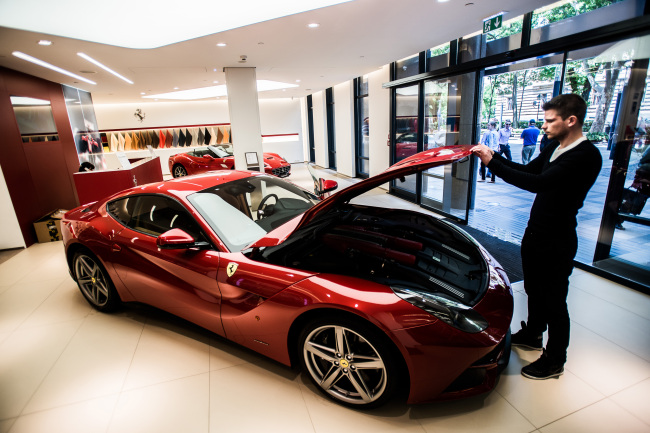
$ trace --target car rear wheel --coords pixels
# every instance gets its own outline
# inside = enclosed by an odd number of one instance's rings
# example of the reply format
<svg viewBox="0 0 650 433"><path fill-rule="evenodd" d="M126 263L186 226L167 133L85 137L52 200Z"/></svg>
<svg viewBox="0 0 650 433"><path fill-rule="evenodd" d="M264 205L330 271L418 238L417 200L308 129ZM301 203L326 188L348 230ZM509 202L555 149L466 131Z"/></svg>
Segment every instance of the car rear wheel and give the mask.
<svg viewBox="0 0 650 433"><path fill-rule="evenodd" d="M85 251L81 251L76 253L73 259L73 267L76 280L82 294L95 309L106 312L114 310L120 303L120 299L111 281L102 265L96 257Z"/></svg>
<svg viewBox="0 0 650 433"><path fill-rule="evenodd" d="M377 329L360 321L338 318L336 319L319 319L311 322L303 329L299 342L300 358L303 369L319 389L331 398L344 405L362 408L368 408L380 406L390 400L395 390L397 382L397 363L391 347L392 343Z"/></svg>
<svg viewBox="0 0 650 433"><path fill-rule="evenodd" d="M174 178L186 176L188 174L186 170L182 165L178 164L173 167L173 171L172 174Z"/></svg>

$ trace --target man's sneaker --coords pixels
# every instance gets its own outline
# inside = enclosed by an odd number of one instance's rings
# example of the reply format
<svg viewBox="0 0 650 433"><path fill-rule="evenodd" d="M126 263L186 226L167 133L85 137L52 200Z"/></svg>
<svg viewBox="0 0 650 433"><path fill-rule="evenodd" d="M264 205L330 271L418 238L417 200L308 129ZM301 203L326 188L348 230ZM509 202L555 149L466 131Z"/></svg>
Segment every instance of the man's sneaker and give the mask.
<svg viewBox="0 0 650 433"><path fill-rule="evenodd" d="M544 350L540 358L528 365L522 368L521 373L524 376L531 379L540 380L548 379L554 377L558 377L564 373L564 363L556 361L550 358L545 350Z"/></svg>
<svg viewBox="0 0 650 433"><path fill-rule="evenodd" d="M527 327L526 322L522 321L521 323L522 329L516 333L512 335L511 340L512 346L515 346L527 348L531 350L541 350L543 346L543 340L541 334L536 336L531 334Z"/></svg>

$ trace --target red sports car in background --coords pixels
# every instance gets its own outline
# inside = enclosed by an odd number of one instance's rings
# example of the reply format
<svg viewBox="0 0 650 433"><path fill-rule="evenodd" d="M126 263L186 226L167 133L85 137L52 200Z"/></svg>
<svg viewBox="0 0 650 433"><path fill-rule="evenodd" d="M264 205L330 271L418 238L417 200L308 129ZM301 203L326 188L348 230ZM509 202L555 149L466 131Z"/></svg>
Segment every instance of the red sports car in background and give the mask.
<svg viewBox="0 0 650 433"><path fill-rule="evenodd" d="M218 170L233 170L235 161L231 144L225 144L214 146L208 146L204 149L196 149L191 151L170 156L168 161L170 172L174 177L180 177ZM291 166L285 159L274 153L267 153L263 153L264 171L269 174L279 177L286 177L290 175Z"/></svg>
<svg viewBox="0 0 650 433"><path fill-rule="evenodd" d="M513 294L504 271L481 245L459 228L440 219L409 210L374 207L352 203L353 198L387 182L470 156L470 146L454 146L433 149L411 156L378 175L359 182L324 199L276 177L257 172L221 171L132 188L90 205L67 212L61 225L69 270L87 301L99 311L111 311L124 302L141 302L175 314L286 365L300 365L318 389L337 402L354 407L371 407L383 404L404 387L410 403L473 395L492 389L498 372L510 358L509 330L513 309ZM331 182L316 182L317 188L334 189Z"/></svg>

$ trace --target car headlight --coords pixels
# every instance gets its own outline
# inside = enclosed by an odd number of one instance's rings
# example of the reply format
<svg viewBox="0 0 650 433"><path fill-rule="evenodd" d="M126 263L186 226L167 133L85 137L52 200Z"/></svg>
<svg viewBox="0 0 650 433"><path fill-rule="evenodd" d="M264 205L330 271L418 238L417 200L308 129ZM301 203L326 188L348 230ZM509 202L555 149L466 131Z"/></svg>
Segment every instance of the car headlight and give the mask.
<svg viewBox="0 0 650 433"><path fill-rule="evenodd" d="M470 307L463 304L435 294L409 288L390 286L394 293L402 299L423 310L441 320L445 323L455 328L468 333L477 333L486 329L489 325L486 319Z"/></svg>

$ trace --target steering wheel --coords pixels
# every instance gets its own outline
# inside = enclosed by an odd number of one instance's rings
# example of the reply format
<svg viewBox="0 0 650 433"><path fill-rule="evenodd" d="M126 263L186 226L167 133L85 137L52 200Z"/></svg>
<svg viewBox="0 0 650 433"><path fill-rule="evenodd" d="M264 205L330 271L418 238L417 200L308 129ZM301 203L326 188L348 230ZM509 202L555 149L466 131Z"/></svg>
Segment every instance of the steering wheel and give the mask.
<svg viewBox="0 0 650 433"><path fill-rule="evenodd" d="M266 217L271 216L274 212L274 205L266 205L267 200L272 197L276 199L275 200L277 205L278 200L278 196L272 193L267 195L260 201L257 212L257 219L259 220Z"/></svg>

